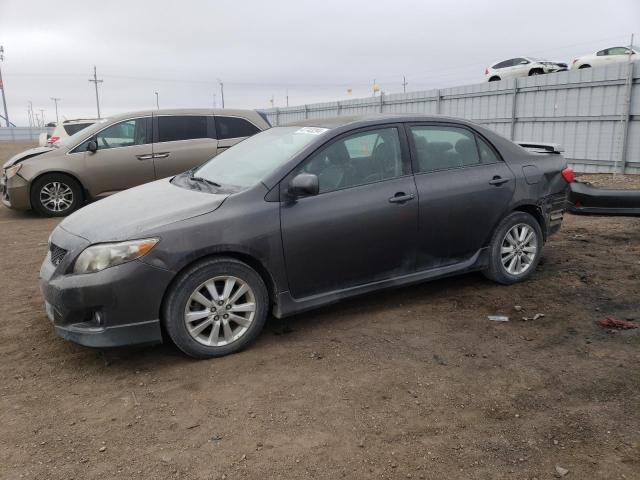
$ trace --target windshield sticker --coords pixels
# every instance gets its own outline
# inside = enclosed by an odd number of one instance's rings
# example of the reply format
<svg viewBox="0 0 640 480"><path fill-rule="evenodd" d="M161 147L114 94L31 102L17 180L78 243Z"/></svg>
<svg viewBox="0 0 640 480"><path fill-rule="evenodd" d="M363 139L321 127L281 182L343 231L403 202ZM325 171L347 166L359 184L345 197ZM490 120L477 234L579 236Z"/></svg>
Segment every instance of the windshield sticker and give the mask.
<svg viewBox="0 0 640 480"><path fill-rule="evenodd" d="M298 130L295 133L309 134L314 135L319 135L329 130L329 129L325 128L315 127L303 127Z"/></svg>

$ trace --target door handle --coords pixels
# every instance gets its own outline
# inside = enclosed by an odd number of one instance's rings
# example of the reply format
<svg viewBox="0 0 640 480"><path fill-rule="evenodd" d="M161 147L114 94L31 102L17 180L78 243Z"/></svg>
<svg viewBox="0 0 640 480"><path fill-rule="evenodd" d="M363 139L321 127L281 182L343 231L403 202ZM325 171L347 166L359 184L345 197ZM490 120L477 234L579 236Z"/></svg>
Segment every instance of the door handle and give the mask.
<svg viewBox="0 0 640 480"><path fill-rule="evenodd" d="M165 158L169 156L169 152L165 152L163 153L154 154L153 157L154 158Z"/></svg>
<svg viewBox="0 0 640 480"><path fill-rule="evenodd" d="M414 194L406 194L403 192L398 192L392 197L387 200L391 203L404 203L411 200L415 197Z"/></svg>
<svg viewBox="0 0 640 480"><path fill-rule="evenodd" d="M136 155L136 157L140 160L146 160L154 158L152 154L144 154L142 155Z"/></svg>
<svg viewBox="0 0 640 480"><path fill-rule="evenodd" d="M503 178L498 176L494 176L492 180L488 181L490 185L499 186L509 181L509 179L507 178Z"/></svg>

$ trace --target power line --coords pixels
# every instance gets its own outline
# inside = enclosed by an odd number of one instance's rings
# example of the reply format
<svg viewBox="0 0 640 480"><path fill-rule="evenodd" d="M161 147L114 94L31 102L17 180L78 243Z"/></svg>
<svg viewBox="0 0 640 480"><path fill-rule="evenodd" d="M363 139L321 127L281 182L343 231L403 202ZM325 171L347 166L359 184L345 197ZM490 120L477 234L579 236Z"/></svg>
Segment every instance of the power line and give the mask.
<svg viewBox="0 0 640 480"><path fill-rule="evenodd" d="M97 76L97 70L95 64L94 67L94 72L93 79L89 79L89 83L90 82L94 83L95 89L96 101L97 107L97 111L98 119L102 118L101 117L100 112L100 108L98 90L98 83L102 83L103 81L102 79L98 79Z"/></svg>

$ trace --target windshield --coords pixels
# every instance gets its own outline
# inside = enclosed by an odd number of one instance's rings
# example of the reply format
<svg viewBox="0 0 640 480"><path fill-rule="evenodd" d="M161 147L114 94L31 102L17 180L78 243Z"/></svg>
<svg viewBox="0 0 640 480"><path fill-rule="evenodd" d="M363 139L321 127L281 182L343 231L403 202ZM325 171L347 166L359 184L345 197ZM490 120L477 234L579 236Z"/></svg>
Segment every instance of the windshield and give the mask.
<svg viewBox="0 0 640 480"><path fill-rule="evenodd" d="M81 130L70 136L60 140L51 145L55 148L64 147L73 147L77 144L90 137L94 133L100 129L104 127L105 123L110 119L105 118L97 121L97 122L90 126Z"/></svg>
<svg viewBox="0 0 640 480"><path fill-rule="evenodd" d="M216 156L194 171L192 175L220 185L244 188L255 185L278 167L282 165L328 129L322 128L293 126L295 127L275 127L259 133L247 139Z"/></svg>

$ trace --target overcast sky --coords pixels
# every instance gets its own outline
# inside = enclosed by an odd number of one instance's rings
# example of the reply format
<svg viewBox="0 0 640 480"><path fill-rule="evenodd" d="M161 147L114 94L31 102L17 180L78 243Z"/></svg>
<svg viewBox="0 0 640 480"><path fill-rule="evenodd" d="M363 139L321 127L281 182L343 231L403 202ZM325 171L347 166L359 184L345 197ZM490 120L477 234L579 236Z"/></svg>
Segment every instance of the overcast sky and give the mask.
<svg viewBox="0 0 640 480"><path fill-rule="evenodd" d="M96 64L102 83L99 88L103 116L124 111L155 107L155 91L159 92L160 107L207 107L222 104L217 78L223 79L226 107L268 108L273 95L276 106L284 106L287 89L290 105L350 98L346 89L353 89L352 98L370 96L374 78L387 94L402 91L402 75L406 75L409 91L482 82L485 66L495 61L523 54L570 62L576 56L610 46L627 45L634 30L640 44L640 0L455 0L437 1L419 0L225 1L111 0L107 2L79 1L0 0L0 43L5 49L5 60L0 64L5 84L10 120L19 125L27 125L27 102L32 100L34 110L44 109L47 122L55 119L52 97L60 97L60 115L67 118L96 116L94 86L88 81Z"/></svg>

